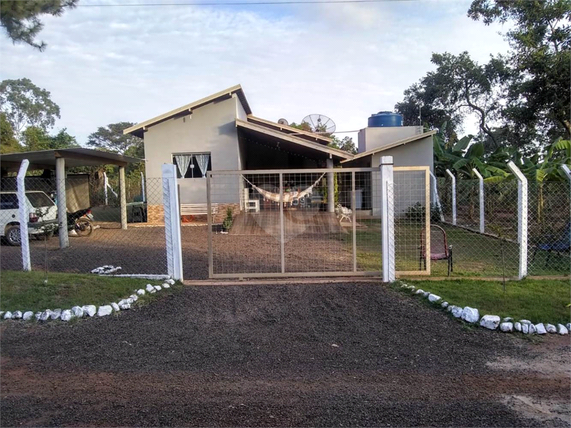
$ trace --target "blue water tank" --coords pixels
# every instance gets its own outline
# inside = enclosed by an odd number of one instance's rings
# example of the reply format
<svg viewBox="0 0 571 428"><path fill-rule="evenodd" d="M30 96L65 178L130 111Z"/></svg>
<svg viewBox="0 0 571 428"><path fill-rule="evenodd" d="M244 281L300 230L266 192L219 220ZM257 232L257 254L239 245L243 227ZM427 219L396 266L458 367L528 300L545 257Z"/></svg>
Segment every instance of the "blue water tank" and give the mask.
<svg viewBox="0 0 571 428"><path fill-rule="evenodd" d="M372 114L368 119L368 127L393 127L402 126L403 122L403 117L401 114L395 113L388 111L382 111L376 114Z"/></svg>

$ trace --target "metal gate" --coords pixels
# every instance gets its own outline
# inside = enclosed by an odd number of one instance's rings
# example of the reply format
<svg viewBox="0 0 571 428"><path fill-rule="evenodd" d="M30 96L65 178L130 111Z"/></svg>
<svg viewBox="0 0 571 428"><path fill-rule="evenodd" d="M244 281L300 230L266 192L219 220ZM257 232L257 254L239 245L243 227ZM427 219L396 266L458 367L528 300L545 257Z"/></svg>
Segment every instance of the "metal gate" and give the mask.
<svg viewBox="0 0 571 428"><path fill-rule="evenodd" d="M262 170L250 171L211 171L207 177L209 278L283 277L306 276L380 276L382 268L381 239L381 215L380 169L375 168ZM415 226L426 218L426 177L417 170L411 171L395 167L395 238L397 253L405 258L410 257L410 247L416 245L414 261L418 261L419 235ZM407 259L400 264L397 257L397 269L412 270ZM410 188L410 180L420 178L422 182ZM422 194L414 192L422 187Z"/></svg>

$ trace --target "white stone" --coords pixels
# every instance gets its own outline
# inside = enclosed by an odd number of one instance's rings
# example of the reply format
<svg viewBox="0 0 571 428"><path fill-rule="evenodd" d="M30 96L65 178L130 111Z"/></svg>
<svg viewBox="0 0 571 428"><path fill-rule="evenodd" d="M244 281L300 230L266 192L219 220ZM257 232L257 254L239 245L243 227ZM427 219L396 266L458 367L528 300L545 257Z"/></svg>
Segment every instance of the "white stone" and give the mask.
<svg viewBox="0 0 571 428"><path fill-rule="evenodd" d="M493 330L497 329L500 323L500 317L495 315L485 315L481 318L480 322L480 326L481 326L488 329Z"/></svg>
<svg viewBox="0 0 571 428"><path fill-rule="evenodd" d="M111 305L104 305L99 307L97 314L100 317L106 316L110 315L113 311L113 309Z"/></svg>
<svg viewBox="0 0 571 428"><path fill-rule="evenodd" d="M502 323L507 322L512 322L513 324L513 318L511 317L505 317L502 319Z"/></svg>
<svg viewBox="0 0 571 428"><path fill-rule="evenodd" d="M67 322L71 320L74 316L74 313L69 309L65 309L67 310L63 310L60 316L60 318L62 321Z"/></svg>
<svg viewBox="0 0 571 428"><path fill-rule="evenodd" d="M27 321L33 318L34 316L34 312L30 311L27 311L23 313L22 318L25 321Z"/></svg>
<svg viewBox="0 0 571 428"><path fill-rule="evenodd" d="M121 310L127 310L131 308L131 305L125 301L122 301L118 304Z"/></svg>
<svg viewBox="0 0 571 428"><path fill-rule="evenodd" d="M551 324L547 324L546 328L547 332L551 334L555 334L557 331L556 327L555 326Z"/></svg>
<svg viewBox="0 0 571 428"><path fill-rule="evenodd" d="M34 317L37 319L35 320L39 320L42 312L36 312L34 315Z"/></svg>
<svg viewBox="0 0 571 428"><path fill-rule="evenodd" d="M145 290L143 289L138 289L136 293L140 296L146 295L145 294Z"/></svg>
<svg viewBox="0 0 571 428"><path fill-rule="evenodd" d="M534 326L536 332L540 335L546 334L547 332L543 323L539 323Z"/></svg>
<svg viewBox="0 0 571 428"><path fill-rule="evenodd" d="M146 285L146 289L148 292L152 292L153 289L154 291L154 287L150 284L148 284Z"/></svg>
<svg viewBox="0 0 571 428"><path fill-rule="evenodd" d="M433 303L438 301L441 300L441 297L437 295L433 294L429 294L428 296L428 300Z"/></svg>
<svg viewBox="0 0 571 428"><path fill-rule="evenodd" d="M58 309L53 310L50 315L51 319L55 320L58 319L61 315L62 309L60 308L56 308Z"/></svg>
<svg viewBox="0 0 571 428"><path fill-rule="evenodd" d="M114 302L113 303L112 301L111 306L113 309L113 310L117 312L120 311L120 308L118 304Z"/></svg>
<svg viewBox="0 0 571 428"><path fill-rule="evenodd" d="M502 322L500 325L500 330L503 332L512 332L513 330L513 323L511 322Z"/></svg>
<svg viewBox="0 0 571 428"><path fill-rule="evenodd" d="M516 322L514 325L514 329L519 332L523 331L522 330L522 324L520 322Z"/></svg>
<svg viewBox="0 0 571 428"><path fill-rule="evenodd" d="M169 289L171 287L170 284L166 283L163 283L162 286L164 289Z"/></svg>
<svg viewBox="0 0 571 428"><path fill-rule="evenodd" d="M427 296L431 293L424 291L426 292L421 293L423 294L423 297L429 297Z"/></svg>
<svg viewBox="0 0 571 428"><path fill-rule="evenodd" d="M478 322L479 318L479 313L478 309L473 308L466 306L462 311L462 319L470 323L474 323Z"/></svg>
<svg viewBox="0 0 571 428"><path fill-rule="evenodd" d="M455 306L454 306L451 312L454 317L458 318L462 317L463 311L463 309L459 307Z"/></svg>
<svg viewBox="0 0 571 428"><path fill-rule="evenodd" d="M12 313L12 319L21 319L23 315L21 311L17 310Z"/></svg>
<svg viewBox="0 0 571 428"><path fill-rule="evenodd" d="M449 312L450 312L452 311L454 307L457 307L454 305L450 305L445 309Z"/></svg>
<svg viewBox="0 0 571 428"><path fill-rule="evenodd" d="M416 290L415 294L423 294L424 292L425 291L421 289L417 289L419 290Z"/></svg>
<svg viewBox="0 0 571 428"><path fill-rule="evenodd" d="M570 331L571 331L571 323L567 323L566 326L567 330Z"/></svg>
<svg viewBox="0 0 571 428"><path fill-rule="evenodd" d="M42 321L46 321L50 319L51 311L52 310L48 309L44 311L43 311L40 316L39 320Z"/></svg>
<svg viewBox="0 0 571 428"><path fill-rule="evenodd" d="M8 311L6 311L3 318L6 319L12 319L12 314L13 316L12 312Z"/></svg>
<svg viewBox="0 0 571 428"><path fill-rule="evenodd" d="M445 303L444 301L441 305L442 308L447 308L449 305L449 303L445 301Z"/></svg>
<svg viewBox="0 0 571 428"><path fill-rule="evenodd" d="M170 278L172 279L167 279L169 280L165 281L171 285L174 285L175 283L174 279Z"/></svg>
<svg viewBox="0 0 571 428"><path fill-rule="evenodd" d="M521 330L523 334L528 334L529 332L529 326L533 324L522 323L524 324L521 324Z"/></svg>
<svg viewBox="0 0 571 428"><path fill-rule="evenodd" d="M413 291L417 288L414 286L409 286L409 288L412 292Z"/></svg>
<svg viewBox="0 0 571 428"><path fill-rule="evenodd" d="M85 315L89 315L87 316L92 317L96 314L97 310L96 306L94 305L86 305L82 308L83 310Z"/></svg>
<svg viewBox="0 0 571 428"><path fill-rule="evenodd" d="M161 291L162 289L162 287L160 286L156 286L154 287L156 291Z"/></svg>
<svg viewBox="0 0 571 428"><path fill-rule="evenodd" d="M82 318L84 315L84 311L82 307L78 306L75 306L70 309L75 317Z"/></svg>
<svg viewBox="0 0 571 428"><path fill-rule="evenodd" d="M523 325L524 324L531 324L531 321L523 319L523 320L518 321Z"/></svg>
<svg viewBox="0 0 571 428"><path fill-rule="evenodd" d="M529 324L529 334L535 334L537 330L534 324Z"/></svg>
<svg viewBox="0 0 571 428"><path fill-rule="evenodd" d="M567 328L563 325L562 324L558 324L557 328L560 335L567 335L569 332Z"/></svg>
<svg viewBox="0 0 571 428"><path fill-rule="evenodd" d="M133 301L132 302L132 303L138 300L138 296L136 295L131 295L130 297L129 295L129 300Z"/></svg>

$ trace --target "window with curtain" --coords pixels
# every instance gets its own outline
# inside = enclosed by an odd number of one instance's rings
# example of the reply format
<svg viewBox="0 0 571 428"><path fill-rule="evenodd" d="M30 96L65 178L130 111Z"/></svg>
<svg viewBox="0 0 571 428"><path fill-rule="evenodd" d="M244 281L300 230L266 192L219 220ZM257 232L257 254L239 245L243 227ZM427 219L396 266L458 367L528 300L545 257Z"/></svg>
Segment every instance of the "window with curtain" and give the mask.
<svg viewBox="0 0 571 428"><path fill-rule="evenodd" d="M176 166L178 178L206 178L206 173L211 170L211 153L201 152L203 153L176 153L172 155L173 162Z"/></svg>

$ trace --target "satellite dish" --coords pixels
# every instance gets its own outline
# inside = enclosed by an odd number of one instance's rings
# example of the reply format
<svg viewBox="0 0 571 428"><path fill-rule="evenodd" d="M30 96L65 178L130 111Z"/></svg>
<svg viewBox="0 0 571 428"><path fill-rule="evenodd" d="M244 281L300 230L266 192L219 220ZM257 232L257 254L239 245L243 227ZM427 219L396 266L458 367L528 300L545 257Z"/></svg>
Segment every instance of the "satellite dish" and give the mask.
<svg viewBox="0 0 571 428"><path fill-rule="evenodd" d="M277 123L279 124L288 126L289 125L288 121L284 118L280 118Z"/></svg>
<svg viewBox="0 0 571 428"><path fill-rule="evenodd" d="M311 128L313 133L332 133L336 130L336 126L333 120L328 117L324 115L318 114L311 114L307 116L301 121L308 124Z"/></svg>

